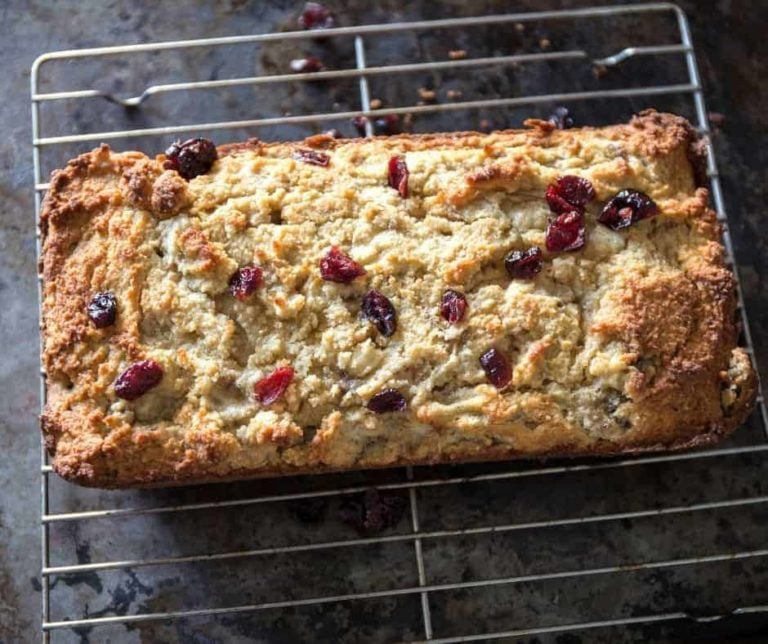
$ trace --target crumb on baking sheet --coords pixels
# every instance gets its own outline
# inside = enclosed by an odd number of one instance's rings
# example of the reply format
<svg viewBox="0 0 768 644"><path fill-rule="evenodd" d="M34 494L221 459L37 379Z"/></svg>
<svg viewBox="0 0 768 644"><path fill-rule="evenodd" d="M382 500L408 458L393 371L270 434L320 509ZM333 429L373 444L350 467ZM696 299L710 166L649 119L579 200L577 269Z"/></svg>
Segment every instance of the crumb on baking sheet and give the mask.
<svg viewBox="0 0 768 644"><path fill-rule="evenodd" d="M466 58L467 54L467 51L463 49L457 50L450 50L448 53L449 58L452 60L458 60Z"/></svg>
<svg viewBox="0 0 768 644"><path fill-rule="evenodd" d="M431 102L436 100L436 91L432 89L428 89L424 87L420 87L418 90L419 97L426 102Z"/></svg>
<svg viewBox="0 0 768 644"><path fill-rule="evenodd" d="M711 125L716 131L720 129L724 124L726 120L726 116L719 112L708 112L708 118Z"/></svg>

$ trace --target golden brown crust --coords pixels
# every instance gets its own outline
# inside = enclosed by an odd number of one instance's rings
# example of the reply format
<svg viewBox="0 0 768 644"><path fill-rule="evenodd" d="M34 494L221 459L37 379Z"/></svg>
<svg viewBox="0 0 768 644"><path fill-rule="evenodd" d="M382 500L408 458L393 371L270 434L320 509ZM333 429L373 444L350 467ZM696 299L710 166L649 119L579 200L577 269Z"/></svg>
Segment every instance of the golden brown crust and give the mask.
<svg viewBox="0 0 768 644"><path fill-rule="evenodd" d="M547 123L530 121L530 130L338 140L321 135L296 143L265 144L256 140L219 147L220 160L209 174L188 183L141 153L112 153L105 144L55 172L42 210L45 348L42 356L50 394L41 422L55 472L79 484L103 487L163 485L348 469L512 458L627 454L710 444L734 430L749 412L756 394L756 378L747 354L736 346L734 282L723 263L718 226L699 181L700 148L690 124L679 117L647 111L621 126L554 131ZM532 284L509 283L500 265L507 249L542 243L546 209L540 206L545 185L563 173L587 176L597 190L596 208L624 187L642 190L655 199L662 214L619 235L595 224L592 209L587 247L578 253L547 255L545 268ZM401 316L398 335L383 343L349 307L367 286L392 292ZM337 237L366 264L365 284L330 288L315 276L318 255ZM117 400L111 384L126 364L151 356L166 369L160 388L133 403ZM299 366L297 379L280 402L264 410L246 395L254 378L287 361ZM233 305L225 290L229 275L246 261L268 266L267 283L254 306ZM452 336L430 320L442 285L461 288L470 298L470 320ZM485 383L476 361L480 346L498 345L514 356L512 387L500 393ZM363 404L378 387L392 383L409 392L410 412L373 418ZM119 304L116 326L97 330L85 315L88 299L99 290L115 291ZM408 157L412 196L405 202L386 191L386 160L394 153ZM329 170L298 164L290 157L298 146L325 150L332 158ZM391 243L379 241L402 229L410 234Z"/></svg>

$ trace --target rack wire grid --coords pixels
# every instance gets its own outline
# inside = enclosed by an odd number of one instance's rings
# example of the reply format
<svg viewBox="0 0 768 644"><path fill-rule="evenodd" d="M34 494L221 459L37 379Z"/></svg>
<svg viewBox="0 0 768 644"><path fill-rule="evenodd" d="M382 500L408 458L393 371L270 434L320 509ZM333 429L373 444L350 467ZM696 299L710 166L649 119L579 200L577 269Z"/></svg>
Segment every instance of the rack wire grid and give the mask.
<svg viewBox="0 0 768 644"><path fill-rule="evenodd" d="M54 476L42 449L42 641L85 641L92 632L97 641L248 641L257 635L267 641L360 641L423 640L446 642L536 638L550 642L568 634L606 641L633 640L666 633L715 633L768 611L766 555L768 419L761 394L755 414L728 442L714 449L609 460L542 463L523 462L391 470L148 491L103 492L70 485ZM579 122L617 121L650 104L688 115L705 135L709 133L706 107L686 16L674 3L651 4L486 16L335 28L322 32L288 32L64 51L41 55L31 69L34 172L38 212L49 171L101 140L124 146L141 141L147 151L162 149L176 135L220 131L231 140L258 133L261 138L297 138L336 124L349 130L352 116L376 117L394 113L413 120L414 129L425 131L510 126L531 115L546 116L554 105L568 105ZM360 537L334 517L340 502L372 485L407 496L410 518L378 536ZM337 68L313 74L264 73L307 46L319 49ZM454 87L453 99L415 105L415 87L426 78L439 92ZM720 220L726 223L717 165L710 145L708 163L712 199ZM594 35L611 33L624 39L622 48L594 56ZM245 77L232 66L255 57L260 74ZM743 342L753 351L748 321L741 306ZM723 236L730 264L735 265L728 229ZM373 110L371 96L384 97L386 107ZM603 78L593 77L594 65L612 70ZM227 110L240 118L209 120Z"/></svg>

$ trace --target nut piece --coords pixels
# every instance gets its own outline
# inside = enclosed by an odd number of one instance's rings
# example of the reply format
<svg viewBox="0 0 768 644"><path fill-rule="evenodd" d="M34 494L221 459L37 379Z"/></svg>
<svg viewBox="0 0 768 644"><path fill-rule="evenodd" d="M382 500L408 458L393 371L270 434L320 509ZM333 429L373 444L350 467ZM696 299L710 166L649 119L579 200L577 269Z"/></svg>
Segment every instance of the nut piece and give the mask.
<svg viewBox="0 0 768 644"><path fill-rule="evenodd" d="M155 175L156 171L148 161L142 161L124 171L120 181L120 188L123 195L127 202L141 209L150 209L150 201L152 189L152 182Z"/></svg>
<svg viewBox="0 0 768 644"><path fill-rule="evenodd" d="M161 220L175 215L186 205L188 197L187 188L187 184L176 172L169 170L165 170L153 184L150 200L151 209Z"/></svg>

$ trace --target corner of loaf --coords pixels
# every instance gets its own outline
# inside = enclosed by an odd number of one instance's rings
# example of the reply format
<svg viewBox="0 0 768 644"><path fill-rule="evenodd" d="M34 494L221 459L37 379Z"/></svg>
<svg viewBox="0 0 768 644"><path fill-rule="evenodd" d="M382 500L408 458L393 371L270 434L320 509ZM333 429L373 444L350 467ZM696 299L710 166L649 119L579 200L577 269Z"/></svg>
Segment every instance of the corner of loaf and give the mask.
<svg viewBox="0 0 768 644"><path fill-rule="evenodd" d="M48 398L41 423L55 471L73 482L101 487L145 486L412 464L515 458L620 454L705 445L733 431L748 414L756 394L756 376L747 354L737 346L735 287L704 185L702 144L685 118L646 110L624 124L599 128L556 129L551 122L529 121L523 130L341 139L321 135L290 143L247 142L216 147L205 138L179 142L152 158L138 152L114 152L105 144L55 172L41 212L44 348Z"/></svg>

